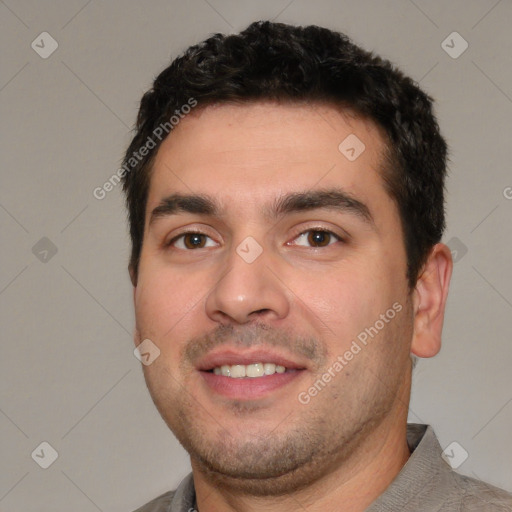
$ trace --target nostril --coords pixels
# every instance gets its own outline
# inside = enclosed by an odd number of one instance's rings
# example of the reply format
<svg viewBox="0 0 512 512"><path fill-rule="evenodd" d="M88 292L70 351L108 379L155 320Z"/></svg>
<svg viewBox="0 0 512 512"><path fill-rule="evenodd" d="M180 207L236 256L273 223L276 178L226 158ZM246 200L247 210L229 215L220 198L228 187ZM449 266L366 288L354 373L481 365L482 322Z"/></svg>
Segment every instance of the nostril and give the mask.
<svg viewBox="0 0 512 512"><path fill-rule="evenodd" d="M272 313L272 309L267 308L263 308L263 309L256 310L250 313L248 317L250 319L255 320L258 318L262 319L266 317Z"/></svg>

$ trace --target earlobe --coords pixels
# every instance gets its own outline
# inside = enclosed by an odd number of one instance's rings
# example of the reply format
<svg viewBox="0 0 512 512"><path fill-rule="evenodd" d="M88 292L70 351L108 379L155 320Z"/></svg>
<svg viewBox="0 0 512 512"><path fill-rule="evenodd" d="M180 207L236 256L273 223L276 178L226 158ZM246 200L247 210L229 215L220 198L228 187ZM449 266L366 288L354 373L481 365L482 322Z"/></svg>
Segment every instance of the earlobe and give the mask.
<svg viewBox="0 0 512 512"><path fill-rule="evenodd" d="M411 351L414 355L425 358L435 356L441 348L441 337L446 303L453 266L452 256L450 250L445 244L439 243L433 247L421 274L418 279L414 292L413 306L414 310L414 331L411 346Z"/></svg>

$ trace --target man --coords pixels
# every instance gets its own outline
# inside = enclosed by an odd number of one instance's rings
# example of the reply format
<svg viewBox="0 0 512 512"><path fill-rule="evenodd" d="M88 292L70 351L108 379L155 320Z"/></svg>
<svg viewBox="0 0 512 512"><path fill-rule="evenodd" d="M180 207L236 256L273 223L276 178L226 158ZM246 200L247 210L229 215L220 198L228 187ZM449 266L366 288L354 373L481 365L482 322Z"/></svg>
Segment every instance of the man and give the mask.
<svg viewBox="0 0 512 512"><path fill-rule="evenodd" d="M446 146L433 115L431 99L391 64L355 46L346 36L325 29L259 22L237 35L217 35L190 49L162 72L142 99L135 136L126 154L123 166L132 244L130 266L136 316L135 342L144 358L144 375L152 397L164 420L190 455L193 472L177 489L156 499L138 511L386 511L512 511L512 497L504 491L454 473L442 459L440 447L430 426L407 425L413 357L432 357L439 351L444 311L452 268L451 251L440 241L445 226L443 189L446 169Z"/></svg>

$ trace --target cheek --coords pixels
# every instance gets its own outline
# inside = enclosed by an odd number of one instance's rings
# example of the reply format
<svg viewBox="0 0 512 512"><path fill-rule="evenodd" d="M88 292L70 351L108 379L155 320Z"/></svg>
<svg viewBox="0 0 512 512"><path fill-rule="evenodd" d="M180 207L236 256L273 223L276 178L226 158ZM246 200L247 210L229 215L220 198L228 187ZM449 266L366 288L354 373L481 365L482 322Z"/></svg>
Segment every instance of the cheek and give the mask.
<svg viewBox="0 0 512 512"><path fill-rule="evenodd" d="M374 325L375 321L392 306L394 301L392 287L389 282L382 278L375 265L371 267L364 265L347 265L347 266L320 273L309 273L306 280L303 275L291 277L295 282L295 286L291 287L299 300L301 311L297 312L301 316L306 314L309 321L315 326L315 330L326 340L327 348L331 356L336 356L343 352L358 335L368 327Z"/></svg>
<svg viewBox="0 0 512 512"><path fill-rule="evenodd" d="M185 275L168 268L159 268L141 265L138 284L135 297L135 305L136 323L142 339L149 338L157 344L161 351L173 352L178 350L178 346L183 340L185 332L187 338L193 336L198 325L194 326L194 320L197 316L197 308L205 308L201 301L204 291L199 284L201 280L199 274L189 273Z"/></svg>

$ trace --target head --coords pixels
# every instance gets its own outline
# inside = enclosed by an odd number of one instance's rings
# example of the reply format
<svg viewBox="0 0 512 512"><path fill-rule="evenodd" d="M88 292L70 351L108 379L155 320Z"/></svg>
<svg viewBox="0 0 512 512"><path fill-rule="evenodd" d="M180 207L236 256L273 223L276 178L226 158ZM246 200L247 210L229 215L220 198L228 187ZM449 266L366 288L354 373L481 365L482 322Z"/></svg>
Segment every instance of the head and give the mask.
<svg viewBox="0 0 512 512"><path fill-rule="evenodd" d="M132 250L129 268L134 290L137 344L148 338L160 349L160 357L143 369L151 394L162 416L191 455L193 466L219 482L259 494L279 493L306 485L359 451L372 432L383 431L397 418L405 423L410 388L411 354L426 357L437 354L451 269L450 251L440 242L445 223L443 190L446 170L446 147L433 113L431 99L390 63L354 45L346 36L318 27L297 27L267 22L253 24L239 35L216 35L189 49L160 74L141 101L136 133L126 153L124 184L128 204ZM215 374L215 368L239 364L274 362L288 368L284 374L241 380ZM242 370L260 372L257 363Z"/></svg>

